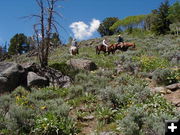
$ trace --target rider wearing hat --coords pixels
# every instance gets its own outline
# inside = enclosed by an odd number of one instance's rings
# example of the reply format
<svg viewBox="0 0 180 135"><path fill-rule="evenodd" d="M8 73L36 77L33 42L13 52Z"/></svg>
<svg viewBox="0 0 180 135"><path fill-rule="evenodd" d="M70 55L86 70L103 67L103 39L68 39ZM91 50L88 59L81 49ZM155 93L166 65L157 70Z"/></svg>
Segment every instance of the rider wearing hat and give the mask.
<svg viewBox="0 0 180 135"><path fill-rule="evenodd" d="M118 44L121 44L121 49L123 47L123 43L124 41L121 35L118 35L118 41L117 39Z"/></svg>
<svg viewBox="0 0 180 135"><path fill-rule="evenodd" d="M71 45L77 47L78 47L77 44L77 43L76 39L73 39Z"/></svg>

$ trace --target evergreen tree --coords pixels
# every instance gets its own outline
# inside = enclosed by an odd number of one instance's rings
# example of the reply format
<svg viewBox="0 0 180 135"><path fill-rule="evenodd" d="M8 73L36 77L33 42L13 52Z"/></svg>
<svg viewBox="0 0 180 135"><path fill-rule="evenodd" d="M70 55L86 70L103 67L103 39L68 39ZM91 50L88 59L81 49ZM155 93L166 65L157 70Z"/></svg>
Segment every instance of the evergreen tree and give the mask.
<svg viewBox="0 0 180 135"><path fill-rule="evenodd" d="M117 32L119 31L117 30L111 30L110 27L119 20L117 17L108 17L107 19L106 17L100 25L98 29L98 31L102 37L105 36L112 35L116 33Z"/></svg>
<svg viewBox="0 0 180 135"><path fill-rule="evenodd" d="M168 17L172 23L170 26L170 30L178 35L179 35L180 27L180 2L176 1L178 2L176 2L170 7L169 12L169 16Z"/></svg>
<svg viewBox="0 0 180 135"><path fill-rule="evenodd" d="M169 1L167 0L163 3L161 3L160 7L157 9L152 11L153 16L155 17L153 22L152 23L151 30L157 34L165 34L169 32L170 31L169 26L171 23L169 19L168 18L169 14L169 10L170 6L169 5Z"/></svg>
<svg viewBox="0 0 180 135"><path fill-rule="evenodd" d="M59 34L57 33L53 33L51 40L51 41L53 45L53 46L57 46L61 44L61 39L60 41Z"/></svg>
<svg viewBox="0 0 180 135"><path fill-rule="evenodd" d="M27 38L24 34L20 33L21 34L17 34L11 38L10 43L9 50L8 48L8 53L13 55L16 54L21 54L27 52L29 49L29 45L27 41Z"/></svg>

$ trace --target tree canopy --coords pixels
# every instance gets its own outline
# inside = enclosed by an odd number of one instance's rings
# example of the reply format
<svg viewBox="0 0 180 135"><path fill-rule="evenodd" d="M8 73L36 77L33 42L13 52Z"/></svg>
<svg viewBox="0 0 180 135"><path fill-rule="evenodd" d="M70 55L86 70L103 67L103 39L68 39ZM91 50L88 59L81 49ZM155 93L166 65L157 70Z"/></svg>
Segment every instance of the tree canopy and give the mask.
<svg viewBox="0 0 180 135"><path fill-rule="evenodd" d="M153 16L155 17L153 23L152 21L152 25L151 29L154 33L159 34L165 34L169 32L170 30L169 25L170 27L171 22L168 17L169 13L170 5L169 6L169 1L167 0L165 2L161 3L160 7L159 8L152 11Z"/></svg>
<svg viewBox="0 0 180 135"><path fill-rule="evenodd" d="M127 29L140 26L140 24L142 24L146 17L146 15L139 15L137 16L129 16L124 19L120 20L119 20L113 24L110 28L111 30L115 30L119 28L120 27L129 28Z"/></svg>
<svg viewBox="0 0 180 135"><path fill-rule="evenodd" d="M110 27L119 20L117 17L108 17L107 19L106 17L100 25L98 29L98 31L102 37L105 36L107 36L115 34L118 30L111 30Z"/></svg>
<svg viewBox="0 0 180 135"><path fill-rule="evenodd" d="M10 45L8 51L8 53L13 55L16 54L21 54L27 52L29 49L29 43L27 41L27 36L26 36L22 33L18 34L17 34L12 37L10 41Z"/></svg>

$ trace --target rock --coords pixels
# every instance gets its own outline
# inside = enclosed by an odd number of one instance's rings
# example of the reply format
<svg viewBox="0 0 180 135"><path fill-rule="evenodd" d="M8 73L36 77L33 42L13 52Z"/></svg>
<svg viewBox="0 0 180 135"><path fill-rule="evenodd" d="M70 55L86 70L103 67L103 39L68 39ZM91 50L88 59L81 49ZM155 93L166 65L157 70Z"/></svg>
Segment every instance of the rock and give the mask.
<svg viewBox="0 0 180 135"><path fill-rule="evenodd" d="M49 67L41 68L40 65L33 63L29 64L24 64L24 68L29 72L33 72L42 77L47 78L45 79L49 80L50 85L55 86L62 87L66 88L70 86L71 82L71 78L68 76L63 75L60 71L54 69Z"/></svg>
<svg viewBox="0 0 180 135"><path fill-rule="evenodd" d="M118 74L119 74L125 71L124 67L123 66L119 66L115 68L115 73Z"/></svg>
<svg viewBox="0 0 180 135"><path fill-rule="evenodd" d="M93 62L91 60L79 59L69 59L71 60L66 63L69 64L74 68L77 69L81 69L85 70L92 71L97 69L97 65Z"/></svg>
<svg viewBox="0 0 180 135"><path fill-rule="evenodd" d="M166 89L163 87L153 87L155 88L151 88L151 90L153 93L157 93L166 94L167 93L167 89Z"/></svg>
<svg viewBox="0 0 180 135"><path fill-rule="evenodd" d="M44 87L49 85L49 81L44 77L39 76L35 73L33 72L29 72L27 77L27 81L28 87L35 87L33 86L38 87Z"/></svg>
<svg viewBox="0 0 180 135"><path fill-rule="evenodd" d="M166 86L166 88L174 91L175 90L180 89L180 83L177 83L173 84Z"/></svg>
<svg viewBox="0 0 180 135"><path fill-rule="evenodd" d="M91 116L87 116L83 117L83 121L89 121L94 119L94 116L90 115Z"/></svg>
<svg viewBox="0 0 180 135"><path fill-rule="evenodd" d="M176 106L179 107L180 103L180 90L173 92L170 94L168 94L164 96L165 98Z"/></svg>
<svg viewBox="0 0 180 135"><path fill-rule="evenodd" d="M21 65L14 63L9 63L11 62L5 63L7 62L1 62L0 65L0 93L9 92L13 91L16 88L21 85L24 86L26 86L27 82L27 77L26 79L27 74L23 67Z"/></svg>
<svg viewBox="0 0 180 135"><path fill-rule="evenodd" d="M116 133L112 132L101 132L100 135L118 135Z"/></svg>

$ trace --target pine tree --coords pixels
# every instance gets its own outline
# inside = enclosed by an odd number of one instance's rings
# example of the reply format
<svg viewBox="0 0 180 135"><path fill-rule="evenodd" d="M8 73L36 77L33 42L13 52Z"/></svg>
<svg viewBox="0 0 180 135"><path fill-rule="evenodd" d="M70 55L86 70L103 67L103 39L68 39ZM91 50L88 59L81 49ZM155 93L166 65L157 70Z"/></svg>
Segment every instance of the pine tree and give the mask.
<svg viewBox="0 0 180 135"><path fill-rule="evenodd" d="M10 42L10 46L8 50L8 53L13 55L16 54L21 54L28 51L29 47L29 45L27 41L27 38L24 34L20 33L21 34L17 34L11 38Z"/></svg>
<svg viewBox="0 0 180 135"><path fill-rule="evenodd" d="M53 33L51 40L53 46L57 46L61 44L61 39L60 41L59 34L57 33Z"/></svg>
<svg viewBox="0 0 180 135"><path fill-rule="evenodd" d="M119 20L117 17L108 17L107 19L106 17L100 25L98 29L99 34L103 37L104 36L111 35L115 34L118 30L111 30L110 28L113 24Z"/></svg>
<svg viewBox="0 0 180 135"><path fill-rule="evenodd" d="M157 34L167 34L170 30L169 26L171 23L169 19L168 18L170 5L169 7L169 1L167 0L163 3L161 3L160 7L157 9L152 11L153 16L155 17L153 23L152 21L152 25L151 30Z"/></svg>

